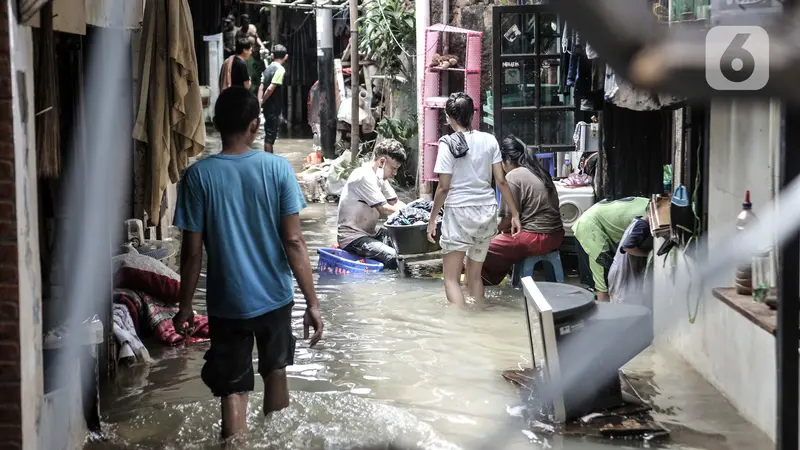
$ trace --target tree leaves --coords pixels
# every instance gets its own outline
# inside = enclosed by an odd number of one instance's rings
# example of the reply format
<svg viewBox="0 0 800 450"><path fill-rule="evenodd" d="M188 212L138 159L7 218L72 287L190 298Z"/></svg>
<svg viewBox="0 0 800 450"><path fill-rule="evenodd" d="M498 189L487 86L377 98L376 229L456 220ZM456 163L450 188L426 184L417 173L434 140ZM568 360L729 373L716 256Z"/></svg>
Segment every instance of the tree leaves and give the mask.
<svg viewBox="0 0 800 450"><path fill-rule="evenodd" d="M404 73L403 54L413 55L415 51L415 18L412 5L403 0L370 0L364 3L364 14L358 19L357 24L359 35L359 51L376 60L383 74L393 76Z"/></svg>

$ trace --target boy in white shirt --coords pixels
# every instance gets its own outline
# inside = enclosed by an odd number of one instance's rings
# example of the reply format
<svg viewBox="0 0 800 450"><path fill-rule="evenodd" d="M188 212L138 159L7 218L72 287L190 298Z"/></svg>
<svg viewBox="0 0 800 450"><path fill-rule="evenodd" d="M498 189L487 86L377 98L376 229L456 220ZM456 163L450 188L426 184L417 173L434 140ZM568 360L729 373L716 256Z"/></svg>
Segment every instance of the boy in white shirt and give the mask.
<svg viewBox="0 0 800 450"><path fill-rule="evenodd" d="M406 158L406 154L401 144L397 140L388 139L376 144L373 160L353 170L346 183L340 198L338 210L338 234L337 238L340 248L350 253L382 262L387 269L397 268L397 254L394 248L388 244L384 229L379 227L378 223L381 216L387 216L406 206L399 200L389 181L396 175Z"/></svg>

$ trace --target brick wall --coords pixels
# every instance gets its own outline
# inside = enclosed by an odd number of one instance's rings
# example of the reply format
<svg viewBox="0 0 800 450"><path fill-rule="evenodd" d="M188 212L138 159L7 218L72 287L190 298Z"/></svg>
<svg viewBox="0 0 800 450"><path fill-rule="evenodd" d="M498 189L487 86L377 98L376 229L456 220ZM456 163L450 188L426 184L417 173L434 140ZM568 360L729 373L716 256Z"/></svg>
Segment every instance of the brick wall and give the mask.
<svg viewBox="0 0 800 450"><path fill-rule="evenodd" d="M0 450L22 448L22 419L20 363L19 302L19 279L17 241L16 200L14 148L14 129L12 103L12 83L9 26L9 2L0 0L0 437Z"/></svg>

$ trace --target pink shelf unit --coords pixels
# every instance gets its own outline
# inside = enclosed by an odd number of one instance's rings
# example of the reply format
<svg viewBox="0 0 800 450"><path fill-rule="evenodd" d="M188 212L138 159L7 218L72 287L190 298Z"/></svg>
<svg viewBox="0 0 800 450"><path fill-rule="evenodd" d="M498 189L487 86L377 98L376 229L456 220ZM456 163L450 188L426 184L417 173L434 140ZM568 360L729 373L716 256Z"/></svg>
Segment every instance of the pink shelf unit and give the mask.
<svg viewBox="0 0 800 450"><path fill-rule="evenodd" d="M446 130L440 130L439 122L440 112L444 107L447 99L451 93L462 91L468 94L473 99L475 106L475 113L473 119L473 126L476 130L480 128L481 44L483 33L476 31L437 24L427 28L425 35L425 60L426 68L423 81L423 126L422 133L423 143L421 163L422 167L422 181L436 181L439 177L433 172L438 152L438 140ZM430 67L434 54L442 54L441 43L443 33L466 34L466 54L461 58L463 62L462 67L443 69ZM441 92L441 75L447 76L447 72L459 72L464 74L464 84L463 89L459 86L450 86L451 92Z"/></svg>

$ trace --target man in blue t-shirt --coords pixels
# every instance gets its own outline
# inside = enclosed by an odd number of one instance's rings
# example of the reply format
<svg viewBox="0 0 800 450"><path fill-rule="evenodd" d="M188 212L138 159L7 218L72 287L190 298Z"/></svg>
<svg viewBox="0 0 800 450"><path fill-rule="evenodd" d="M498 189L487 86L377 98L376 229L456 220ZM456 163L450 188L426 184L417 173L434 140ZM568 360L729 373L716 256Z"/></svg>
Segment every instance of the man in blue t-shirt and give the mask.
<svg viewBox="0 0 800 450"><path fill-rule="evenodd" d="M222 140L223 152L197 162L188 168L180 184L174 224L182 230L180 308L173 320L176 330L184 334L192 334L193 315L192 300L201 271L203 245L207 253L207 304L211 345L206 354L201 376L214 395L222 400L222 433L224 438L246 433L247 394L254 389L252 354L254 340L258 351L258 371L264 382L264 414L288 407L289 395L285 368L293 363L295 340L291 328L291 317L294 295L292 272L305 299L304 334L308 338L310 328L315 329L310 341L311 347L321 339L323 327L306 245L300 226L299 213L306 205L291 166L283 157L250 149L259 127L259 105L256 96L244 87L231 87L221 92L216 102L214 122Z"/></svg>

